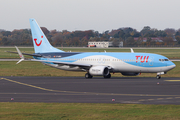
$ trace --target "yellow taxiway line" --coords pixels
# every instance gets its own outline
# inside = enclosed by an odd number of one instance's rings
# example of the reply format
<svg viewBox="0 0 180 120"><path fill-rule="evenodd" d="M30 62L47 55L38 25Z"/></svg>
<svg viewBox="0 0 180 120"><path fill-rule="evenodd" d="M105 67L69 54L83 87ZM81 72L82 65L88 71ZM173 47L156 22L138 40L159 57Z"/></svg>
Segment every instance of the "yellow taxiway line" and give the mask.
<svg viewBox="0 0 180 120"><path fill-rule="evenodd" d="M19 84L26 86L27 86L38 89L51 92L61 93L65 93L78 94L83 94L84 96L84 94L88 95L86 94L93 95L110 95L125 96L145 96L149 97L147 96L151 97L149 96L153 97L151 96L164 97L180 97L180 95L157 95L153 94L155 95L151 94L127 94L113 93L101 93L87 92L83 92L69 91L65 91L57 90L49 89L45 88L32 85L20 82L5 78L1 78L1 80L5 80L11 82Z"/></svg>
<svg viewBox="0 0 180 120"><path fill-rule="evenodd" d="M180 80L166 80L164 81L173 82L180 82Z"/></svg>

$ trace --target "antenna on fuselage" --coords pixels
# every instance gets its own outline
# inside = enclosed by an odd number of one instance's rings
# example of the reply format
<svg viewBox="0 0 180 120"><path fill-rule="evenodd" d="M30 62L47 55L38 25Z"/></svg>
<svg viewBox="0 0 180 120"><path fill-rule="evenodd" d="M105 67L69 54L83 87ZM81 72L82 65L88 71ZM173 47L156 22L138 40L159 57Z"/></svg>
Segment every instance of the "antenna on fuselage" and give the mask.
<svg viewBox="0 0 180 120"><path fill-rule="evenodd" d="M134 51L131 47L130 50L131 48L131 53L134 53Z"/></svg>

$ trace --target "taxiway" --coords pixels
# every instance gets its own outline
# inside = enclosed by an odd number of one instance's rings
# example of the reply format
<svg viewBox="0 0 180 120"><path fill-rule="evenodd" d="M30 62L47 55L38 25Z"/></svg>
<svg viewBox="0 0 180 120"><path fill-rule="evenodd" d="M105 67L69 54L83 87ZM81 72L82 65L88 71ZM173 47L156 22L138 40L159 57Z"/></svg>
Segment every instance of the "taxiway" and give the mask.
<svg viewBox="0 0 180 120"><path fill-rule="evenodd" d="M180 78L163 78L159 80L155 78L128 77L123 77L119 78L115 77L110 79L104 79L101 77L95 77L92 79L86 79L82 77L0 77L0 102L51 102L74 103L122 103L145 104L180 104Z"/></svg>

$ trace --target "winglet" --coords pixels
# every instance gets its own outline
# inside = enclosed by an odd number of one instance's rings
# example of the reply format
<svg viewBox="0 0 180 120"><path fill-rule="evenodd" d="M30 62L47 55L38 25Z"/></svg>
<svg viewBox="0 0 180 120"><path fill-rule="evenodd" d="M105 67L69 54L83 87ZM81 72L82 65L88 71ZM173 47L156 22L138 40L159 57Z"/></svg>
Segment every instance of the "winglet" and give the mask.
<svg viewBox="0 0 180 120"><path fill-rule="evenodd" d="M17 64L24 60L25 59L23 55L20 50L19 50L17 46L15 46L16 49L21 59L15 64Z"/></svg>
<svg viewBox="0 0 180 120"><path fill-rule="evenodd" d="M131 48L131 53L134 53L133 49L131 47L130 50Z"/></svg>

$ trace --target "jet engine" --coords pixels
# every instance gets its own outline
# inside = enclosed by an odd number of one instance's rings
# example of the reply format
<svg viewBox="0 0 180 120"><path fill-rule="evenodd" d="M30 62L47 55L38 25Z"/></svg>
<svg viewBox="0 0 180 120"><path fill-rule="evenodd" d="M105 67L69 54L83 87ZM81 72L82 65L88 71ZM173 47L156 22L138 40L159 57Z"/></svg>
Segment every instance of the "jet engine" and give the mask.
<svg viewBox="0 0 180 120"><path fill-rule="evenodd" d="M98 76L107 76L109 74L109 70L107 66L93 66L95 67L91 67L89 70L89 75L90 73L93 77L93 75Z"/></svg>
<svg viewBox="0 0 180 120"><path fill-rule="evenodd" d="M133 73L125 72L120 74L123 74L121 75L128 76L137 76L141 74L139 73Z"/></svg>

